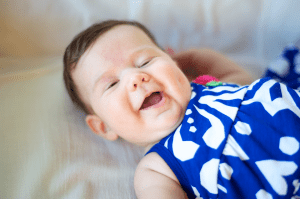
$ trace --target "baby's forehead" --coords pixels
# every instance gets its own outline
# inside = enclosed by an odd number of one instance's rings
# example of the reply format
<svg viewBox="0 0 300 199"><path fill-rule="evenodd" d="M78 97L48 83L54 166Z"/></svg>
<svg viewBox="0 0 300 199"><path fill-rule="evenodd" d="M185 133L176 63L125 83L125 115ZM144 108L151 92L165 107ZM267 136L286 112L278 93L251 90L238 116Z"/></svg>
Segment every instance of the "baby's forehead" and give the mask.
<svg viewBox="0 0 300 199"><path fill-rule="evenodd" d="M134 58L142 54L153 54L162 50L158 47L144 31L137 27L129 25L120 25L113 28L102 35L91 45L81 57L77 65L78 69L84 67L89 74L93 76L92 70L93 66L98 68L94 70L100 71L119 66L132 62L133 62Z"/></svg>

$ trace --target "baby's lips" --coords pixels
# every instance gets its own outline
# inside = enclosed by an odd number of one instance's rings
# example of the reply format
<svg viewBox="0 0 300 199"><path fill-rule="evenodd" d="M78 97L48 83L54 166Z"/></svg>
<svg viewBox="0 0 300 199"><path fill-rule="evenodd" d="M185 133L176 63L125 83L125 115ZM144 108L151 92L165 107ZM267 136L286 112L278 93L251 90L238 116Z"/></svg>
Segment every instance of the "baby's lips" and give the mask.
<svg viewBox="0 0 300 199"><path fill-rule="evenodd" d="M153 92L152 94L145 98L145 99L141 107L141 109L147 109L147 108L159 103L162 99L163 97L161 93L162 92Z"/></svg>
<svg viewBox="0 0 300 199"><path fill-rule="evenodd" d="M153 92L149 92L143 97L142 104L141 102L139 110L142 110L142 107L146 98L152 94L150 93L154 93Z"/></svg>
<svg viewBox="0 0 300 199"><path fill-rule="evenodd" d="M150 92L148 93L144 96L144 97L141 105L139 110L142 110L143 108L143 104L144 106L145 100L154 92Z"/></svg>
<svg viewBox="0 0 300 199"><path fill-rule="evenodd" d="M159 95L163 97L163 95L162 91L154 90L152 91L147 93L144 97L143 101L142 102L139 110L143 110L145 108L143 107L144 103L145 103L149 102L146 100L150 99L147 97L149 97L153 94L157 93L161 94Z"/></svg>

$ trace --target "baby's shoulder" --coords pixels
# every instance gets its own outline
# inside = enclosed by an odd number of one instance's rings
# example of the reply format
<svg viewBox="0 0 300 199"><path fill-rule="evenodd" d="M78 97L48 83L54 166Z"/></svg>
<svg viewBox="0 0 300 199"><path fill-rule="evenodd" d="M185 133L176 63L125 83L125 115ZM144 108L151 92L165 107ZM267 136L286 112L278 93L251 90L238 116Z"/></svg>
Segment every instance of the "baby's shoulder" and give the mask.
<svg viewBox="0 0 300 199"><path fill-rule="evenodd" d="M134 186L137 198L187 198L186 194L181 187L175 175L161 157L157 153L153 152L148 154L142 159L137 168L135 173L134 182Z"/></svg>
<svg viewBox="0 0 300 199"><path fill-rule="evenodd" d="M142 159L139 163L136 170L136 174L134 175L143 175L148 171L150 170L160 174L164 175L177 182L178 184L179 182L176 176L173 171L172 171L168 165L161 156L160 156L155 152L151 152L142 158Z"/></svg>

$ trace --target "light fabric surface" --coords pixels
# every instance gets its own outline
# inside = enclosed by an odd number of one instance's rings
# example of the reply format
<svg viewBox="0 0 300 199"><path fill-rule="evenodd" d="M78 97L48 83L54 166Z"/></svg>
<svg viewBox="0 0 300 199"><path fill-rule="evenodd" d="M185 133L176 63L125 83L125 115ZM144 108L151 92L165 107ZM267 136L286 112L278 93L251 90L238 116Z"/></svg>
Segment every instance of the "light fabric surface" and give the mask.
<svg viewBox="0 0 300 199"><path fill-rule="evenodd" d="M140 21L153 32L162 47L171 47L177 52L191 48L208 47L229 55L257 78L262 74L267 64L279 54L288 43L294 43L300 39L300 1L268 0L172 0L116 1L89 0L75 1L27 0L23 1L13 0L0 0L0 131L1 135L0 150L1 157L0 174L0 198L117 198L134 198L133 181L134 170L142 155L142 149L122 141L108 142L94 135L85 125L81 113L74 108L63 86L62 75L62 55L66 46L77 33L97 21L108 19L131 19Z"/></svg>
<svg viewBox="0 0 300 199"><path fill-rule="evenodd" d="M109 198L113 196L117 198L123 198L124 194L128 198L133 198L134 194L132 186L133 182L134 169L142 154L141 149L121 141L112 143L99 138L88 130L81 116L72 105L63 86L61 62L60 56L49 59L35 60L23 60L22 66L34 63L44 67L2 75L0 83L1 117L0 115L2 137L1 142L1 168L0 172L1 186L0 198ZM3 58L0 63L7 63L8 59Z"/></svg>

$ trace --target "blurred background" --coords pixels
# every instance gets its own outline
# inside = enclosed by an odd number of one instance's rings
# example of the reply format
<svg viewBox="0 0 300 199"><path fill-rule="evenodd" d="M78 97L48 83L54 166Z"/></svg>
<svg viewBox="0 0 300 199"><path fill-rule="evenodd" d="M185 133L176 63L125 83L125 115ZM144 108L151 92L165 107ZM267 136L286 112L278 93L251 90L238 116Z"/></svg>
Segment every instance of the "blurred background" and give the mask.
<svg viewBox="0 0 300 199"><path fill-rule="evenodd" d="M259 78L272 60L276 59L286 45L300 41L300 1L290 0L131 0L0 0L0 169L0 198L135 198L133 187L133 176L136 165L143 154L141 149L121 141L113 143L102 140L91 133L84 123L82 113L73 106L64 88L62 77L62 57L65 49L75 35L94 23L109 19L136 20L144 24L154 35L161 46L174 48L175 53L192 48L211 48L229 56L252 74L254 78Z"/></svg>

